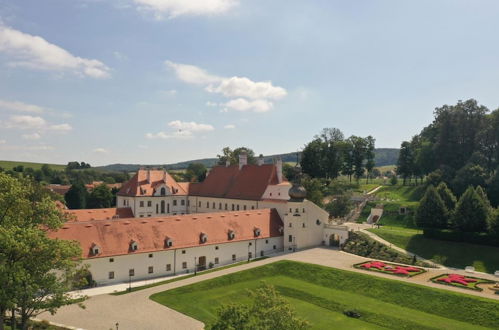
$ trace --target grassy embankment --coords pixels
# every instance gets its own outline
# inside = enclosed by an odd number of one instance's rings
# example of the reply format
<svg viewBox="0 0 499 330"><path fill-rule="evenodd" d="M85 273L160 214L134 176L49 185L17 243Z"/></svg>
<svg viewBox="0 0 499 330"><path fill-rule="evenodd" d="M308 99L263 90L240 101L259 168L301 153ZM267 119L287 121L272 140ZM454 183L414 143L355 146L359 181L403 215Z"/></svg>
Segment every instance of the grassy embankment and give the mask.
<svg viewBox="0 0 499 330"><path fill-rule="evenodd" d="M368 229L372 232L395 245L420 256L446 266L459 268L463 268L467 266L474 266L477 271L492 273L499 269L499 248L465 243L443 241L426 238L422 235L422 230L416 228L414 224L413 217L419 201L423 193L423 186L385 186L376 194L378 198L383 199L368 204L364 210L359 220L364 221L366 220L371 208L376 204L384 204L384 213L380 220L381 228L377 229ZM400 215L398 211L401 206L409 208L409 214L404 215Z"/></svg>
<svg viewBox="0 0 499 330"><path fill-rule="evenodd" d="M499 303L496 301L377 277L315 265L288 261L280 261L271 264L247 270L152 295L150 299L209 324L216 319L216 311L222 305L236 302L247 303L251 300L248 292L258 287L262 281L274 285L283 296L288 300L299 316L308 320L314 329L330 329L333 323L335 329L374 329L385 328L408 329L474 329L499 327ZM352 319L342 313L347 310L356 310L362 316L358 319Z"/></svg>
<svg viewBox="0 0 499 330"><path fill-rule="evenodd" d="M45 164L43 163L24 162L16 161L6 161L0 160L0 167L1 167L5 170L11 170L15 167L21 165L25 167L23 168L33 168L34 170L41 169L41 167ZM67 165L55 164L47 164L50 168L54 170L61 171L65 170L66 166Z"/></svg>

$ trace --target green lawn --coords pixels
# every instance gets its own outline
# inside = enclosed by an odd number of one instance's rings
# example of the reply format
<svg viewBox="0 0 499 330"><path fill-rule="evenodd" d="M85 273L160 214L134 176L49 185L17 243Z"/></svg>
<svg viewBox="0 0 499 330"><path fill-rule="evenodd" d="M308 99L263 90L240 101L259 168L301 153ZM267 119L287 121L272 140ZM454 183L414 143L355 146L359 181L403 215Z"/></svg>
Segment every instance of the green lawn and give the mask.
<svg viewBox="0 0 499 330"><path fill-rule="evenodd" d="M217 308L223 304L249 302L248 290L255 289L264 281L275 286L290 303L299 315L309 321L314 329L370 329L385 328L408 329L479 329L484 327L499 328L499 303L495 301L457 293L420 286L322 266L288 261L280 261L271 264L151 295L152 300L193 317L207 324L215 320ZM358 319L347 318L342 312L346 310L357 310L362 316Z"/></svg>
<svg viewBox="0 0 499 330"><path fill-rule="evenodd" d="M379 229L368 229L372 232L395 245L409 251L417 254L422 257L450 267L463 268L467 266L474 266L477 271L492 273L499 269L499 247L495 247L456 242L435 240L423 237L421 230L397 227L383 227Z"/></svg>
<svg viewBox="0 0 499 330"><path fill-rule="evenodd" d="M10 170L16 166L21 165L25 167L23 168L28 168L28 167L32 168L36 170L41 168L44 164L44 163L21 162L17 161L4 161L0 160L0 167L1 167L6 170ZM50 168L56 170L61 171L65 170L66 166L67 165L55 164L48 164Z"/></svg>

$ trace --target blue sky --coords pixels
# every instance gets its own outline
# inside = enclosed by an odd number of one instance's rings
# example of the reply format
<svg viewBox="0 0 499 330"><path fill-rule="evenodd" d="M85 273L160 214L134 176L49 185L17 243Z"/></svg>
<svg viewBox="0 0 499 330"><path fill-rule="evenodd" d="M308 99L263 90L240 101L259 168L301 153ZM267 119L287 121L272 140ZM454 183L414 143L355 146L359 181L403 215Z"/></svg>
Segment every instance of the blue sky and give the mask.
<svg viewBox="0 0 499 330"><path fill-rule="evenodd" d="M377 147L397 147L431 121L433 108L473 97L490 109L499 108L499 1L410 1L180 0L15 0L0 0L0 159L60 163L77 160L99 165L114 163L167 163L214 156L224 147L248 146L257 153L270 154L297 151L324 127L339 127L346 135L375 136Z"/></svg>

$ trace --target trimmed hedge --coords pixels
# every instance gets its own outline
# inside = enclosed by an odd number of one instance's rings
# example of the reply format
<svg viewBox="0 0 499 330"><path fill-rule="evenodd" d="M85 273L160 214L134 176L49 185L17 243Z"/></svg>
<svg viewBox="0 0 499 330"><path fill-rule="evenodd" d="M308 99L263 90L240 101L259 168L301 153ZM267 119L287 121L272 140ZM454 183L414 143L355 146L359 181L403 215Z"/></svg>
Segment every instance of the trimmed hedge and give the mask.
<svg viewBox="0 0 499 330"><path fill-rule="evenodd" d="M447 241L460 242L482 245L495 246L499 247L499 237L489 234L485 233L467 232L463 232L451 230L433 229L428 228L423 230L424 237L434 239Z"/></svg>

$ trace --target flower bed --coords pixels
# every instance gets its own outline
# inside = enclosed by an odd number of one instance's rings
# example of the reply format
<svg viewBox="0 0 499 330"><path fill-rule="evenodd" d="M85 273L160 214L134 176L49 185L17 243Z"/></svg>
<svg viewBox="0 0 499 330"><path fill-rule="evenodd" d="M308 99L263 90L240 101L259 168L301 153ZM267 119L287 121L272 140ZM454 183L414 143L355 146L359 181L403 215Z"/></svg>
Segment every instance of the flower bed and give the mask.
<svg viewBox="0 0 499 330"><path fill-rule="evenodd" d="M410 266L388 263L380 261L368 261L353 265L355 268L368 270L373 271L400 276L412 277L420 274L426 272L426 270L422 268Z"/></svg>
<svg viewBox="0 0 499 330"><path fill-rule="evenodd" d="M480 284L491 284L496 282L489 280L481 278L474 277L461 275L457 274L441 274L441 275L431 278L431 282L462 288L478 291L482 291L483 289L477 286Z"/></svg>

